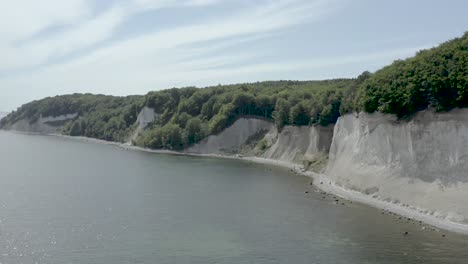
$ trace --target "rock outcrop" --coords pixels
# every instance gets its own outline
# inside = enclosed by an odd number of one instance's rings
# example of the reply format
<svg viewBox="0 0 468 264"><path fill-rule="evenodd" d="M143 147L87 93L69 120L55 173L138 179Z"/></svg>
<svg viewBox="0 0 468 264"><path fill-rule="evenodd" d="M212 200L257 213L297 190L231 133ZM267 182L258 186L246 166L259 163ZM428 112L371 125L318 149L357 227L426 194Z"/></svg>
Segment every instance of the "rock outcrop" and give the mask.
<svg viewBox="0 0 468 264"><path fill-rule="evenodd" d="M76 113L70 114L53 117L52 116L46 117L41 117L35 122L30 122L30 120L24 119L20 120L12 125L9 129L13 130L27 133L48 134L60 134L64 124L68 121L77 117L79 115Z"/></svg>
<svg viewBox="0 0 468 264"><path fill-rule="evenodd" d="M418 113L409 120L398 120L393 116L378 113L370 114L365 113L345 115L339 119L335 127L333 142L330 150L329 161L325 174L339 185L345 188L354 190L370 195L375 198L398 204L459 223L468 223L468 203L464 202L468 199L468 109L457 109L447 113L435 113L429 110Z"/></svg>
<svg viewBox="0 0 468 264"><path fill-rule="evenodd" d="M465 202L468 197L468 109L458 109L445 113L436 113L430 110L420 112L407 120L399 120L393 115L358 113L350 114L340 117L336 125L325 127L318 126L304 127L286 126L279 132L273 124L264 120L242 118L219 134L210 137L187 150L187 152L205 154L239 154L304 165L305 169L323 174L337 185L349 190L353 190L369 196L369 199L377 199L418 211L422 213L461 224L468 224L468 203Z"/></svg>
<svg viewBox="0 0 468 264"><path fill-rule="evenodd" d="M238 154L244 152L241 150L251 144L254 144L265 136L270 130L274 129L274 124L271 122L259 119L247 118L241 118L232 125L216 135L212 135L201 142L187 149L186 152L190 153L207 154Z"/></svg>
<svg viewBox="0 0 468 264"><path fill-rule="evenodd" d="M325 166L333 136L333 124L326 127L316 126L307 127L291 126L287 126L282 129L280 133L275 129L264 138L271 145L261 156L264 158L282 161L285 162L300 163L315 171L321 171Z"/></svg>
<svg viewBox="0 0 468 264"><path fill-rule="evenodd" d="M267 159L278 160L283 162L300 164L314 171L321 172L325 168L328 157L328 153L333 137L333 125L325 127L317 126L306 127L294 126L286 126L279 132L272 122L260 119L250 118L241 118L217 135L212 135L198 144L187 149L186 153L209 154L219 154L228 155L239 154L247 156L255 156Z"/></svg>
<svg viewBox="0 0 468 264"><path fill-rule="evenodd" d="M149 124L153 122L157 116L154 109L145 106L140 112L137 118L137 123L140 128L146 128Z"/></svg>
<svg viewBox="0 0 468 264"><path fill-rule="evenodd" d="M468 224L468 176L468 109L456 109L446 113L436 113L431 110L423 111L406 120L399 120L393 115L358 113L348 114L339 118L337 124L326 127L316 126L301 127L287 126L279 131L272 122L263 119L241 118L217 135L213 135L184 151L186 153L254 156L289 164L302 164L304 169L318 173L345 190L353 190L372 199L414 210L429 216L451 221L460 224ZM42 117L36 122L32 123L27 120L22 120L14 124L10 129L26 132L49 134L60 133L62 123L77 117L76 114L57 117ZM131 140L135 140L139 133L159 116L150 108L144 108L139 114L136 129Z"/></svg>
<svg viewBox="0 0 468 264"><path fill-rule="evenodd" d="M156 113L154 109L149 107L145 106L140 112L137 117L136 124L136 128L128 139L126 144L128 145L132 145L137 139L142 131L150 124L156 120L160 115Z"/></svg>

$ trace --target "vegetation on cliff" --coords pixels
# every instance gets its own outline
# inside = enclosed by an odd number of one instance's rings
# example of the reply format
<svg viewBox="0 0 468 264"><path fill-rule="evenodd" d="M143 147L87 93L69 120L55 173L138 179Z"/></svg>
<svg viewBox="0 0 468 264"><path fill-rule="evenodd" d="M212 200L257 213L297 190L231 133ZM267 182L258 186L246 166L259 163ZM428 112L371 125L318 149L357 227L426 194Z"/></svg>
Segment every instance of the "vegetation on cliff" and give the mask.
<svg viewBox="0 0 468 264"><path fill-rule="evenodd" d="M218 86L201 89L194 88L172 89L149 93L145 98L145 105L154 109L158 115L151 127L144 132L137 144L153 148L181 148L199 141L208 135L218 133L231 124L240 116L252 116L272 120L280 127L291 124L298 125L323 124L334 123L340 114L340 108L343 98L347 96L351 87L357 89L356 80L348 79L325 81L309 81L305 82L293 81L262 82L258 83Z"/></svg>
<svg viewBox="0 0 468 264"><path fill-rule="evenodd" d="M113 141L124 141L135 123L138 114L144 102L143 96L116 97L112 96L85 94L74 94L69 95L50 97L40 100L31 102L24 105L1 120L0 127L7 127L15 123L20 120L27 120L31 123L38 121L40 117L55 117L68 114L78 114L78 118L66 123L64 129L63 133L75 136L83 136Z"/></svg>
<svg viewBox="0 0 468 264"><path fill-rule="evenodd" d="M435 48L418 52L414 58L399 60L373 74L365 72L355 79L342 79L319 81L275 81L230 85L220 85L201 89L192 87L151 92L144 96L119 97L87 94L78 94L52 97L26 104L2 120L0 126L6 128L18 121L24 119L34 124L41 116L55 116L78 113L78 117L67 122L62 132L74 136L83 136L113 141L127 141L134 130L139 111L146 106L154 109L156 113L155 121L144 131L135 143L141 146L156 148L179 149L198 142L208 135L218 133L231 124L240 116L252 116L271 120L280 128L286 125L320 125L325 126L336 121L340 115L352 111L380 112L394 114L400 117L407 116L432 106L439 111L446 111L456 107L468 107L468 32L461 37L447 42Z"/></svg>
<svg viewBox="0 0 468 264"><path fill-rule="evenodd" d="M158 117L142 134L137 143L143 147L179 149L197 142L211 134L216 134L231 124L240 116L253 116L272 120L280 127L291 124L298 125L320 124L325 125L336 122L341 110L350 109L351 105L343 105L351 90L356 90L358 81L353 79L340 79L323 81L277 81L230 85L221 85L200 89L192 87L151 92L144 96L117 97L100 95L78 94L52 97L26 104L3 120L1 124L4 128L24 118L33 124L41 117L78 113L79 117L66 123L63 133L74 136L83 136L113 141L127 141L133 129L139 112L146 106L154 109Z"/></svg>
<svg viewBox="0 0 468 264"><path fill-rule="evenodd" d="M358 108L370 112L376 111L398 115L400 117L407 116L432 106L438 111L447 111L456 107L468 107L468 31L462 37L446 42L435 48L418 52L415 57L404 60L398 60L378 71L365 81L360 89L356 104Z"/></svg>

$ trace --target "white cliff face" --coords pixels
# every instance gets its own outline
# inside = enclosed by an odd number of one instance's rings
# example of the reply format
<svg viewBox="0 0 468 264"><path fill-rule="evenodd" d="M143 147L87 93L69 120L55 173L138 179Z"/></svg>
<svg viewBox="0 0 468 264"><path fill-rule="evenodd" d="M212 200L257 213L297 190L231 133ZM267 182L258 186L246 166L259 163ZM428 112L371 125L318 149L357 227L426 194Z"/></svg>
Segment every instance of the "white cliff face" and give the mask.
<svg viewBox="0 0 468 264"><path fill-rule="evenodd" d="M210 136L201 142L185 150L186 153L212 154L244 154L285 163L306 165L309 170L323 173L320 177L324 177L345 190L353 190L363 194L366 199L418 211L428 216L461 224L468 224L468 166L468 109L457 109L447 113L435 113L429 110L418 113L409 120L397 120L395 116L377 113L371 114L363 113L341 116L335 126L322 127L318 126L306 127L286 126L279 133L272 122L259 119L242 118L217 135ZM77 115L40 118L38 122L30 125L27 119L18 122L10 129L28 132L50 134L59 133L61 126L51 126L54 122L65 121ZM157 117L152 108L144 108L139 115L137 122L138 126L132 139L136 139L138 133ZM253 148L259 140L264 140L264 149Z"/></svg>
<svg viewBox="0 0 468 264"><path fill-rule="evenodd" d="M137 118L137 122L139 127L142 128L146 128L148 125L149 124L155 120L156 115L154 109L150 108L145 106L140 112Z"/></svg>
<svg viewBox="0 0 468 264"><path fill-rule="evenodd" d="M53 117L52 116L46 117L40 117L39 120L31 124L30 121L25 119L19 121L12 125L11 129L17 131L29 133L48 134L59 134L63 126L62 122L70 120L75 118L79 115L76 113L70 114Z"/></svg>
<svg viewBox="0 0 468 264"><path fill-rule="evenodd" d="M40 117L39 122L44 123L50 123L64 121L68 120L73 119L78 116L78 113L73 113L75 114L69 114L53 117L52 116L46 117Z"/></svg>
<svg viewBox="0 0 468 264"><path fill-rule="evenodd" d="M463 223L468 222L468 157L468 109L458 109L447 113L434 113L428 110L417 114L409 121L397 121L395 117L378 113L372 114L363 113L346 115L340 118L335 127L333 141L329 155L329 162L325 174L339 185L345 188L359 191L370 195L376 198L410 207L417 210L456 222Z"/></svg>
<svg viewBox="0 0 468 264"><path fill-rule="evenodd" d="M413 210L428 216L461 224L468 224L468 157L468 109L459 109L446 113L420 112L409 120L397 120L395 116L377 113L373 114L349 114L341 117L335 126L322 127L318 126L306 127L286 126L279 133L272 123L256 119L240 119L218 135L211 136L197 145L188 149L187 152L205 154L231 154L242 153L243 146L255 135L264 134L263 140L266 144L266 149L262 152L250 152L246 155L256 155L262 158L288 163L306 165L308 169L322 173L340 187L361 193L370 200L381 201L389 205Z"/></svg>
<svg viewBox="0 0 468 264"><path fill-rule="evenodd" d="M326 164L329 148L331 144L333 135L333 125L326 127L315 126L311 127L285 126L279 133L273 122L257 119L247 118L241 118L231 126L227 128L217 135L209 136L208 138L196 145L187 149L186 152L204 154L236 154L240 153L249 156L256 156L267 159L276 160L288 163L294 163L304 165L314 171L322 171ZM265 149L263 150L256 148L252 151L252 149L260 140L264 140Z"/></svg>
<svg viewBox="0 0 468 264"><path fill-rule="evenodd" d="M127 141L126 145L133 145L142 131L151 123L154 122L155 119L159 117L159 114L155 113L155 110L146 106L139 112L136 123L137 127Z"/></svg>
<svg viewBox="0 0 468 264"><path fill-rule="evenodd" d="M241 118L234 123L234 124L227 128L217 135L210 136L201 142L187 149L186 152L204 154L232 154L239 153L243 145L245 145L251 139L258 135L262 136L275 127L274 124L265 120L246 118Z"/></svg>
<svg viewBox="0 0 468 264"><path fill-rule="evenodd" d="M278 134L275 128L274 133L270 133L272 139L268 140L275 142L266 151L262 156L264 158L273 159L288 162L301 163L306 162L310 162L327 155L332 141L333 133L333 124L327 127L315 126L309 127L287 126L283 128L279 134Z"/></svg>

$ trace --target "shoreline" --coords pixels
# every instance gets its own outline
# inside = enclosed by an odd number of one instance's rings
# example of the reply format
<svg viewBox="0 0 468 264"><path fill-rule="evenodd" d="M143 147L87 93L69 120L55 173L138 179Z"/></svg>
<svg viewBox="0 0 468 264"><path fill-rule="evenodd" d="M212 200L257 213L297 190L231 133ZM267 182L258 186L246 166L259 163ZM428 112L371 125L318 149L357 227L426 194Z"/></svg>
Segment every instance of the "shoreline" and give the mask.
<svg viewBox="0 0 468 264"><path fill-rule="evenodd" d="M293 170L296 174L307 177L312 179L314 186L321 191L326 192L350 201L356 202L392 213L417 221L419 221L433 227L461 234L468 235L468 225L458 223L423 213L415 209L407 207L397 204L381 200L357 191L346 189L338 185L329 178L326 175L305 170L298 164L284 162L256 157L238 158L244 160L267 165L278 166ZM435 229L436 232L440 230Z"/></svg>
<svg viewBox="0 0 468 264"><path fill-rule="evenodd" d="M76 137L58 134L48 134L32 133L17 131L6 131L10 132L31 135L51 136L80 142L113 146L127 150L158 154L182 155L185 156L230 159L251 162L264 165L282 167L290 170L296 174L310 178L317 189L351 201L356 202L402 216L413 220L422 222L433 227L461 234L468 235L468 225L454 222L431 215L423 213L414 208L407 207L397 204L381 200L357 191L346 189L338 185L331 180L326 175L309 171L303 169L302 165L294 163L252 156L248 157L237 155L207 154L202 154L185 152L166 150L155 150L131 145L127 143L114 142L91 138L83 137ZM436 228L432 230L439 231Z"/></svg>

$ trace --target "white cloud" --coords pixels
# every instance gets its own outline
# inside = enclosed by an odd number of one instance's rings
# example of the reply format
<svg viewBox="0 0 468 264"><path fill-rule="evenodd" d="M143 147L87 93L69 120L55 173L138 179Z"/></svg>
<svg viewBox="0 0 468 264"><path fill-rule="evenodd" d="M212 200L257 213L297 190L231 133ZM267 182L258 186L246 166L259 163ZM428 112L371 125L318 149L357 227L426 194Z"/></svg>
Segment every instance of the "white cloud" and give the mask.
<svg viewBox="0 0 468 264"><path fill-rule="evenodd" d="M185 3L185 5L192 6L202 6L213 5L221 2L223 0L190 0Z"/></svg>
<svg viewBox="0 0 468 264"><path fill-rule="evenodd" d="M24 100L36 99L42 96L78 92L87 92L117 94L144 93L151 89L164 88L176 85L199 85L238 80L248 81L268 73L274 73L277 77L281 73L313 68L314 62L304 60L268 63L258 62L262 56L272 55L273 51L246 49L241 52L231 49L239 44L244 44L270 36L292 26L315 21L327 16L335 7L336 1L308 0L272 0L254 4L248 1L244 3L242 11L205 20L198 23L170 28L156 32L148 32L138 37L104 45L84 55L60 64L44 66L30 73L0 78L0 87L9 87L9 94L22 93L29 95ZM99 16L78 23L68 31L56 36L32 42L22 47L0 47L0 56L10 56L11 60L0 63L4 68L41 63L52 56L59 56L100 42L111 36L118 25L125 22L126 18L143 10L173 5L188 6L212 5L220 2L211 0L165 1L134 0L129 4L117 4ZM20 54L24 55L19 59L14 57Z"/></svg>
<svg viewBox="0 0 468 264"><path fill-rule="evenodd" d="M17 0L12 1L0 1L0 38L2 42L9 41L18 41L31 36L36 33L49 27L55 25L74 23L89 15L90 10L85 0L43 0L39 1Z"/></svg>
<svg viewBox="0 0 468 264"><path fill-rule="evenodd" d="M279 5L276 3L266 6L262 6L256 9L240 14L235 14L223 19L206 21L200 24L173 28L155 33L147 34L139 37L114 44L95 51L65 66L75 65L80 67L86 64L95 63L103 63L111 65L122 62L127 62L130 60L150 60L151 57L157 60L160 54L167 54L168 51L178 53L177 48L185 45L189 45L204 41L212 41L226 38L252 36L271 32L297 24L304 22L305 18L316 17L321 17L323 14L322 9L317 9L317 3L323 4L323 1L307 1L297 5L289 6Z"/></svg>
<svg viewBox="0 0 468 264"><path fill-rule="evenodd" d="M46 89L50 95L78 92L88 92L123 95L130 94L141 94L153 89L197 85L215 85L219 83L250 82L268 79L302 79L321 78L313 75L314 72L321 71L326 72L326 77L354 77L361 72L370 68L356 68L351 66L359 63L367 65L391 63L395 58L405 58L413 55L423 47L402 49L394 49L383 52L355 54L350 56L324 57L313 59L298 59L286 61L258 62L238 64L249 60L254 55L247 53L213 56L205 59L180 61L166 65L162 63L153 64L148 60L143 63L131 61L126 64L119 64L106 71L92 67L58 68L31 76L27 79L14 78L3 82L2 85L16 88L17 92L29 90L32 82L36 89ZM336 72L332 70L344 65L350 65L354 72ZM27 100L36 98L32 97Z"/></svg>
<svg viewBox="0 0 468 264"><path fill-rule="evenodd" d="M88 3L84 0L61 1L57 0L36 1L18 0L11 3L0 2L0 10L4 11L0 20L0 41L0 71L44 64L51 58L59 58L71 53L104 41L112 36L116 28L132 15L144 11L172 6L203 6L215 4L220 0L189 0L185 1L165 0L136 0L124 2L115 2L113 6L104 12L95 16L91 16L91 11ZM26 40L50 26L65 25L69 27L65 32L46 37L38 37L31 41Z"/></svg>
<svg viewBox="0 0 468 264"><path fill-rule="evenodd" d="M1 19L2 23L9 22L15 26L0 26L0 36L14 36L10 39L6 39L0 43L0 71L19 69L31 66L42 65L55 58L61 58L75 51L79 51L110 38L117 27L123 23L128 17L144 10L154 9L172 6L202 6L218 4L222 0L187 0L183 1L165 0L136 0L124 2L115 2L113 7L94 17L90 17L90 8L85 0L72 0L66 5L64 1L52 0L47 0L42 5L24 0L19 0L18 4L9 6L14 14L23 12L24 21L21 16L16 15L11 20ZM116 53L118 58L123 56L126 61L125 54L132 53L136 50L148 50L148 45L151 52L184 44L227 37L267 32L293 25L312 18L319 19L325 12L329 5L324 1L310 1L283 0L267 2L254 8L249 5L250 10L246 14L234 15L221 20L213 20L202 24L166 30L158 34L150 34L91 53L96 58L106 54ZM37 33L51 25L64 24L68 25L67 31L47 37L39 37L33 40L17 45L19 41ZM17 30L22 24L34 26ZM16 34L9 34L8 29ZM21 5L25 6L22 11Z"/></svg>
<svg viewBox="0 0 468 264"><path fill-rule="evenodd" d="M55 26L73 25L82 21L88 17L90 13L90 9L85 0L71 0L69 1L55 0L31 1L25 0L17 0L13 1L0 1L0 71L9 69L28 64L30 60L35 61L45 55L24 47L23 43L28 41L32 37L49 28Z"/></svg>

